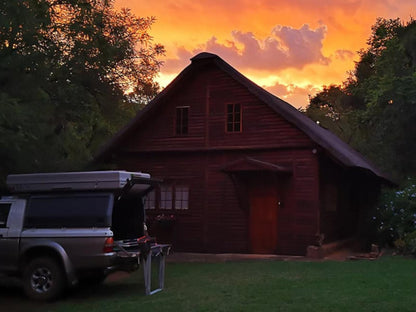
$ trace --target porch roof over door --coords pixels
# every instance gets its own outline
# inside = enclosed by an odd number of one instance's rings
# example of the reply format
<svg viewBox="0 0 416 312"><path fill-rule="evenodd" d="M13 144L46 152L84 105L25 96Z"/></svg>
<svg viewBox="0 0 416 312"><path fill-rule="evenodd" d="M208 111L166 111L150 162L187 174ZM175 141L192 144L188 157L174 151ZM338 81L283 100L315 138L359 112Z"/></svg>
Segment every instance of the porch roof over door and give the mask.
<svg viewBox="0 0 416 312"><path fill-rule="evenodd" d="M245 157L231 162L222 167L222 171L227 173L248 172L261 171L272 172L277 173L292 174L292 169L287 166L278 165L248 157Z"/></svg>

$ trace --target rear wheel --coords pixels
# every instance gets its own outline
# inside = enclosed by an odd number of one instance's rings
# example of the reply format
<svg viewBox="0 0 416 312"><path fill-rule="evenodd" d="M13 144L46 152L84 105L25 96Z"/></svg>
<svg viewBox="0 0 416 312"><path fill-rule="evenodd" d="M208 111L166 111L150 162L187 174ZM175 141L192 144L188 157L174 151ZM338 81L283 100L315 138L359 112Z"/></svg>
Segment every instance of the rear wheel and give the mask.
<svg viewBox="0 0 416 312"><path fill-rule="evenodd" d="M24 290L27 296L33 299L40 300L51 300L56 298L61 295L65 285L65 275L60 265L54 259L46 257L32 259L25 269L23 275L23 284Z"/></svg>

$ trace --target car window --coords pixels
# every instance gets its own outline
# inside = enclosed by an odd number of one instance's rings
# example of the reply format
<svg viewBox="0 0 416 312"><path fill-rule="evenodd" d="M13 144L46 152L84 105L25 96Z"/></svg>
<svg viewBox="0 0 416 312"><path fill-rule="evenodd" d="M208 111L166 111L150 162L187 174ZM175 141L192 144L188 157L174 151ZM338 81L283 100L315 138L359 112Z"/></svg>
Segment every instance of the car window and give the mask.
<svg viewBox="0 0 416 312"><path fill-rule="evenodd" d="M9 203L3 203L1 204L0 205L0 228L5 228L7 224L7 221L10 210L11 204Z"/></svg>
<svg viewBox="0 0 416 312"><path fill-rule="evenodd" d="M111 226L111 219L113 200L113 194L81 194L77 195L47 196L34 196L30 198L25 217L25 227L28 228L59 228L63 227L70 228L93 227L107 227Z"/></svg>

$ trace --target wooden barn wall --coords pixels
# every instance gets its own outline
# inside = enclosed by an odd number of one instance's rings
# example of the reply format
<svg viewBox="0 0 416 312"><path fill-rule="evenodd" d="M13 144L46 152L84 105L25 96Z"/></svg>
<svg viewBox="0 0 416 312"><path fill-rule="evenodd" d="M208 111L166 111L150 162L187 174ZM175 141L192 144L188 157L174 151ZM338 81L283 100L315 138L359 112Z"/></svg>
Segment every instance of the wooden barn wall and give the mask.
<svg viewBox="0 0 416 312"><path fill-rule="evenodd" d="M204 163L203 159L192 157L177 157L173 156L167 157L165 156L161 157L148 155L140 156L139 155L132 158L124 158L118 161L118 165L120 169L146 172L151 174L153 178L159 179L163 179L165 184L170 184L173 182L191 186L190 195L189 199L192 204L191 209L178 211L168 210L146 210L148 219L152 220L159 214L174 214L177 218L172 239L176 250L180 249L183 246L190 250L199 251L203 251L204 219L205 195L206 191L204 186L205 174L204 166L195 165L191 166L188 163L198 161ZM149 224L150 235L156 236L151 230L153 225Z"/></svg>
<svg viewBox="0 0 416 312"><path fill-rule="evenodd" d="M190 186L190 206L188 211L147 211L150 218L160 213L174 214L177 218L172 240L176 250L207 252L249 252L248 212L241 207L231 178L220 169L227 163L246 156L269 162L290 165L293 169L293 174L290 178L281 177L284 190L282 199L284 206L280 209L278 217L278 253L285 254L304 254L308 245L315 243L315 236L319 229L319 193L316 156L308 149L303 150L253 151L249 152L237 151L228 151L203 153L168 153L142 154L119 162L120 168L128 170L141 170L151 173L153 177L164 178L167 182L174 181Z"/></svg>
<svg viewBox="0 0 416 312"><path fill-rule="evenodd" d="M194 77L190 77L180 91L176 91L157 108L142 125L128 140L123 146L130 150L148 151L153 150L175 150L209 148L208 149L238 147L262 147L267 146L288 147L309 145L310 141L308 137L277 114L269 107L261 102L248 91L223 72L217 69L207 69ZM234 133L226 133L225 129L226 115L226 104L237 103L242 104L242 132ZM175 135L175 110L176 106L189 106L189 134L182 136Z"/></svg>
<svg viewBox="0 0 416 312"><path fill-rule="evenodd" d="M247 156L267 162L286 165L292 167L293 175L284 182L285 192L284 206L279 212L278 227L279 225L278 252L284 254L305 254L307 245L315 243L316 235L319 231L319 169L317 156L311 152L315 145L307 136L272 110L223 72L215 68L207 68L187 80L180 90L174 91L128 138L119 149L117 164L120 169L149 172L152 176L181 182L190 186L190 209L185 211L175 211L178 220L171 238L176 250L207 252L249 252L248 212L240 207L234 186L229 176L221 171L222 167L228 163ZM227 103L242 103L242 133L225 133L226 113ZM189 106L189 133L184 136L175 136L175 110L176 106ZM148 216L153 217L162 211L149 211Z"/></svg>
<svg viewBox="0 0 416 312"><path fill-rule="evenodd" d="M293 177L286 193L287 200L290 204L286 212L280 215L279 225L282 229L281 236L279 241L280 253L295 254L305 254L307 246L316 243L316 235L319 231L319 169L317 156L312 153L311 149L293 151Z"/></svg>

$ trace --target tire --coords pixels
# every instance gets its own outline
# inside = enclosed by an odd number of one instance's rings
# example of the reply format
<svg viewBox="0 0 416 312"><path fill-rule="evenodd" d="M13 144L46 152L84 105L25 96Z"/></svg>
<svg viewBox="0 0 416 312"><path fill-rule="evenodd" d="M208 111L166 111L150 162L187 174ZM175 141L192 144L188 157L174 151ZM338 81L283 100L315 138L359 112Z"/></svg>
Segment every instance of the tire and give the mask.
<svg viewBox="0 0 416 312"><path fill-rule="evenodd" d="M65 285L65 275L60 265L54 259L47 257L42 257L40 258L35 258L29 262L24 271L23 276L23 286L25 294L31 299L40 300L52 300L58 298L63 292Z"/></svg>

